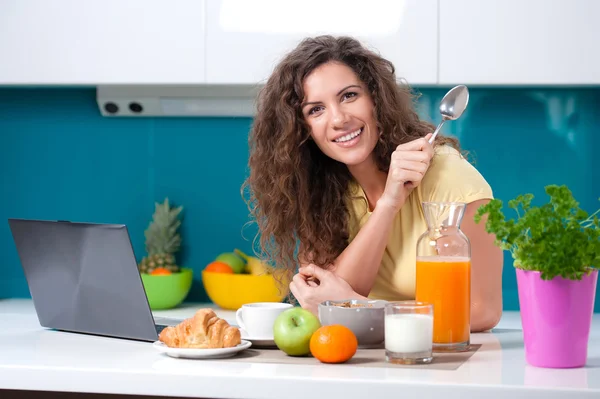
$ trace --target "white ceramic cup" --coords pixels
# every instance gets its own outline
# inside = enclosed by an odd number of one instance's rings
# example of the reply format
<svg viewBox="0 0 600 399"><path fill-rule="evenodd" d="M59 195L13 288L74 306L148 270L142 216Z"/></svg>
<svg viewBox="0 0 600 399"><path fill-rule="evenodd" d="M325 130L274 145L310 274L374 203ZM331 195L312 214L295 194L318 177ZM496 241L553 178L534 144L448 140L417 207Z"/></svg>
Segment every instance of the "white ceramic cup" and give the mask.
<svg viewBox="0 0 600 399"><path fill-rule="evenodd" d="M242 305L236 312L236 320L239 326L252 338L273 339L273 328L275 320L280 313L294 306L286 303L268 302L261 303L251 303Z"/></svg>

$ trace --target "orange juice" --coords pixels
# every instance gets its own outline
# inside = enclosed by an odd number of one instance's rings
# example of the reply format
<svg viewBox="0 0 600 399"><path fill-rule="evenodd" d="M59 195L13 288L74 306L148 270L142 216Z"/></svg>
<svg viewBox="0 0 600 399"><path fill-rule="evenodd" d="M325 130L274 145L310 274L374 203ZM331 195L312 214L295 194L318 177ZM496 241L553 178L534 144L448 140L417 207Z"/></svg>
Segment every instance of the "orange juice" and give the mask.
<svg viewBox="0 0 600 399"><path fill-rule="evenodd" d="M417 257L416 270L416 300L433 304L434 323L433 328L433 345L451 348L455 345L460 346L468 346L470 339L470 317L471 265L470 259L466 257L432 256Z"/></svg>

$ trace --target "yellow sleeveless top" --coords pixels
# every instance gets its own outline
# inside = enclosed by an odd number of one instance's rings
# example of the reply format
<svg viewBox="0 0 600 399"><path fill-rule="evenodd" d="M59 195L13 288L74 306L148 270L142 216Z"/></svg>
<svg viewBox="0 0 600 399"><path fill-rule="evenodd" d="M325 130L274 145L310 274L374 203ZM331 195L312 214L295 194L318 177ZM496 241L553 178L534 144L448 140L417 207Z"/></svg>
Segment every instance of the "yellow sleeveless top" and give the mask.
<svg viewBox="0 0 600 399"><path fill-rule="evenodd" d="M377 276L369 297L374 299L397 300L415 299L416 253L417 240L427 229L421 203L426 201L449 202L462 202L469 203L476 200L494 198L491 187L479 172L454 148L445 145L436 147L431 164L421 183L409 196L405 204L395 217ZM353 198L349 207L350 218L349 223L349 243L353 240L360 229L367 221L371 213L363 190L355 181L350 188Z"/></svg>

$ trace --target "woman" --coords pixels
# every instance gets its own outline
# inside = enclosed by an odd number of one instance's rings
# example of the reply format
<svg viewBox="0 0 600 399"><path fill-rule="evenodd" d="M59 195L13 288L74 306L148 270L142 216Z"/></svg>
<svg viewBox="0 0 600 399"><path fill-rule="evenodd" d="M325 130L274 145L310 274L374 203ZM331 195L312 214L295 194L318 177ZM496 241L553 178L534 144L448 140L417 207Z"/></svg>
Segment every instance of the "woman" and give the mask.
<svg viewBox="0 0 600 399"><path fill-rule="evenodd" d="M458 201L468 203L462 226L472 245L472 331L482 331L496 326L502 311L501 277L502 269L502 251L494 245L494 236L485 233L485 223L474 224L473 218L476 208L493 198L491 188L475 168L460 155L457 140L438 135L432 147L428 142L433 126L419 119L413 107L411 91L397 84L394 65L347 37L321 36L304 40L279 63L260 94L257 113L250 137L250 175L245 183L250 189L250 209L258 224L261 248L265 255L291 276L300 265L290 284L290 290L302 307L315 311L320 301L366 297L393 300L413 299L415 288L416 244L418 237L426 230L421 201Z"/></svg>

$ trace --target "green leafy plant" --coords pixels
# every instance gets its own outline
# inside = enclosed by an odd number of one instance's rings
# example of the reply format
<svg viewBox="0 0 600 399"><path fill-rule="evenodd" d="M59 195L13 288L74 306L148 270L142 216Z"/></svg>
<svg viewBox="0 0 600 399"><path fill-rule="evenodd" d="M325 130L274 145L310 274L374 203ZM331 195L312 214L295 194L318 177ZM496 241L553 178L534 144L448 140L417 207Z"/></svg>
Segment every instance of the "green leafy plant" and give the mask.
<svg viewBox="0 0 600 399"><path fill-rule="evenodd" d="M600 226L598 216L600 209L590 215L579 207L571 192L566 186L549 185L544 188L550 198L549 202L541 206L531 206L532 194L521 195L508 202L508 207L516 211L517 219L507 219L502 211L503 202L497 198L478 208L474 219L477 224L487 213L486 231L496 235L496 244L503 249L509 250L514 260L515 267L525 270L540 271L542 279L549 280L557 276L573 280L579 280L587 273L600 265Z"/></svg>

